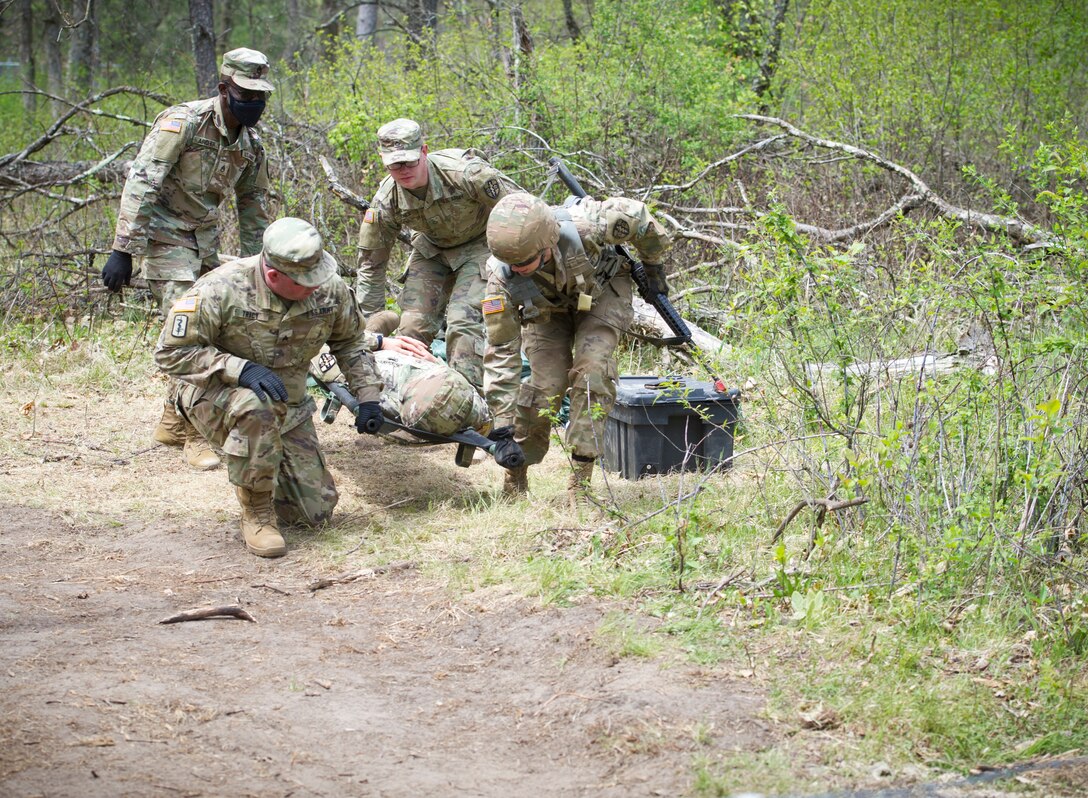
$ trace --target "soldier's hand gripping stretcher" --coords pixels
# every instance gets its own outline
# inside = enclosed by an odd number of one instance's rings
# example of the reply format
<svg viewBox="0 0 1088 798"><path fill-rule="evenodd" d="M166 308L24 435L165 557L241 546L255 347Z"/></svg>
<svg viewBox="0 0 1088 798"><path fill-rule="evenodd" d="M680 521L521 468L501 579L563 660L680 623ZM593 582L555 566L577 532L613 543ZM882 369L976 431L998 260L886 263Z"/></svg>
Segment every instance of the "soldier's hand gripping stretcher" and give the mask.
<svg viewBox="0 0 1088 798"><path fill-rule="evenodd" d="M385 385L379 407L360 406L344 383L336 380L340 373L333 357L326 351L315 358L310 367L310 376L327 397L322 412L322 420L332 424L341 406L354 413L356 428L361 432L391 436L400 441L432 444L453 443L458 445L456 463L465 468L471 463L474 450L479 448L492 455L498 464L506 469L520 467L524 462L524 456L520 446L514 441L512 428L492 429L490 413L485 402L464 377L440 361L428 362L409 353L382 350L375 355Z"/></svg>

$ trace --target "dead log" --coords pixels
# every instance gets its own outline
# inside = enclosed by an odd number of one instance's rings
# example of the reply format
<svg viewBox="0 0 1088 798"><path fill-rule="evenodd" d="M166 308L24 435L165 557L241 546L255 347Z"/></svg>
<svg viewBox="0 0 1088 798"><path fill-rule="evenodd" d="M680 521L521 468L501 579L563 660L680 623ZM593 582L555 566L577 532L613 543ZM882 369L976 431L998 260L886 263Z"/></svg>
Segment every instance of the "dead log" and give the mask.
<svg viewBox="0 0 1088 798"><path fill-rule="evenodd" d="M160 620L158 624L169 624L223 617L230 617L256 623L256 619L248 612L239 605L227 605L225 606L212 606L184 611Z"/></svg>
<svg viewBox="0 0 1088 798"><path fill-rule="evenodd" d="M87 161L22 161L14 164L0 172L0 187L9 188L46 187L50 186L69 185L93 176L102 181L119 183L123 183L127 178L131 160L126 159L107 163Z"/></svg>

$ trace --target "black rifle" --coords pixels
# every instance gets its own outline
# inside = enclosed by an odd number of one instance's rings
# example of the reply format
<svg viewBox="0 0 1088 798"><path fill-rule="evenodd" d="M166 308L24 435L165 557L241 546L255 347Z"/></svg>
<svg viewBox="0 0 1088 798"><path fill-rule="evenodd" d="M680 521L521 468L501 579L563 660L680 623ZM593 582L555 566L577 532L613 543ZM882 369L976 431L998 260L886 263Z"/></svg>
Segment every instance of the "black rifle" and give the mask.
<svg viewBox="0 0 1088 798"><path fill-rule="evenodd" d="M471 464L474 448L481 448L494 457L498 443L471 429L462 430L448 435L433 433L408 426L384 417L380 427L373 418L367 425L367 432L390 434L397 432L407 433L422 442L439 444L454 443L458 445L455 461L458 466L467 467ZM335 419L338 409L342 406L355 414L359 404L345 384L336 381L326 382L310 369L309 375L320 389L328 396L321 412L322 420L326 423L332 423ZM508 457L505 467L514 468L524 464L524 455Z"/></svg>
<svg viewBox="0 0 1088 798"><path fill-rule="evenodd" d="M636 258L623 246L616 244L613 248L617 254L629 264L632 278L641 297L657 311L676 337L661 340L661 345L670 346L686 344L692 342L692 332L664 293L650 291L649 280L644 264ZM560 158L554 157L548 161L555 169L558 176L575 197L584 198L588 195Z"/></svg>

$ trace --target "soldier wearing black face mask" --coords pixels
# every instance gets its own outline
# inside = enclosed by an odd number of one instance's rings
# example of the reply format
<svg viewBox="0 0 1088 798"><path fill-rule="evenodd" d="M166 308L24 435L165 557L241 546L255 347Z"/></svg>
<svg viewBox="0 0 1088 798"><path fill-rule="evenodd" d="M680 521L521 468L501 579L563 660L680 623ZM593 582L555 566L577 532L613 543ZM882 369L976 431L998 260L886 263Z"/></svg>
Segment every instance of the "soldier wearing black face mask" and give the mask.
<svg viewBox="0 0 1088 798"><path fill-rule="evenodd" d="M255 129L273 87L267 79L269 67L264 53L240 47L223 55L217 96L168 108L157 117L132 165L123 193L111 253L102 272L103 284L117 293L133 274L133 256L139 258L143 274L164 315L179 297L186 293L200 275L219 266L219 205L233 192L236 201L242 257L260 253L263 234L270 221L268 173L265 152ZM186 459L193 468L206 469L219 465L218 456L184 419L176 414L174 403L176 391L172 385L154 439L167 445L184 446Z"/></svg>

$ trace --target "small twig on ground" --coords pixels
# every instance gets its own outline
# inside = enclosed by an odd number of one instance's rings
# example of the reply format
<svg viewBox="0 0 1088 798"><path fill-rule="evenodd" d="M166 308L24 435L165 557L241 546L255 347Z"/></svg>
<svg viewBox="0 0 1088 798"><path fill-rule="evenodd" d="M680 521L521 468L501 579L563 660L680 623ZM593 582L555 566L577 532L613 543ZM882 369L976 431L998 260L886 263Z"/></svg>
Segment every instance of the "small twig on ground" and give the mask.
<svg viewBox="0 0 1088 798"><path fill-rule="evenodd" d="M267 589L279 594L287 596L292 594L288 591L268 584L260 583L250 585L251 588L262 588Z"/></svg>
<svg viewBox="0 0 1088 798"><path fill-rule="evenodd" d="M310 583L307 588L311 593L334 585L351 583L361 579L368 579L392 572L412 569L416 568L416 563L409 561L403 561L373 568L368 568L361 571L336 577L320 579Z"/></svg>
<svg viewBox="0 0 1088 798"><path fill-rule="evenodd" d="M158 624L168 624L222 617L231 617L255 623L256 619L248 612L239 605L228 605L224 606L213 606L184 611L160 620Z"/></svg>

